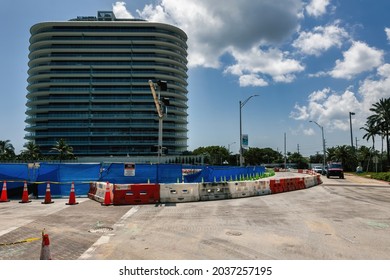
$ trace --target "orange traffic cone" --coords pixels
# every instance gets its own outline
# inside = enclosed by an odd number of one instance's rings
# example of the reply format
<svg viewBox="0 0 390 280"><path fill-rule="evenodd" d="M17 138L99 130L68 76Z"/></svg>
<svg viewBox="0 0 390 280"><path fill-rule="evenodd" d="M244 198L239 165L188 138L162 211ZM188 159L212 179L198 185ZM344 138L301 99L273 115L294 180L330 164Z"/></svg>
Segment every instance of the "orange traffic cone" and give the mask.
<svg viewBox="0 0 390 280"><path fill-rule="evenodd" d="M29 199L28 194L28 190L27 183L25 180L24 185L22 197L22 200L18 203L28 203L32 201L30 200Z"/></svg>
<svg viewBox="0 0 390 280"><path fill-rule="evenodd" d="M7 192L6 181L4 181L2 190L0 200L0 202L9 202L10 200L8 198Z"/></svg>
<svg viewBox="0 0 390 280"><path fill-rule="evenodd" d="M106 190L105 195L104 202L102 204L103 206L107 206L111 205L111 197L109 185L109 182L107 182Z"/></svg>
<svg viewBox="0 0 390 280"><path fill-rule="evenodd" d="M74 182L72 182L69 198L69 202L65 204L68 205L75 205L79 203L77 201L76 203L75 193Z"/></svg>
<svg viewBox="0 0 390 280"><path fill-rule="evenodd" d="M41 203L44 204L48 204L53 203L55 202L51 200L50 184L50 182L47 183L45 198L44 202Z"/></svg>
<svg viewBox="0 0 390 280"><path fill-rule="evenodd" d="M50 248L50 244L49 235L44 233L44 231L42 231L42 243L40 256L40 260L52 260L51 255Z"/></svg>

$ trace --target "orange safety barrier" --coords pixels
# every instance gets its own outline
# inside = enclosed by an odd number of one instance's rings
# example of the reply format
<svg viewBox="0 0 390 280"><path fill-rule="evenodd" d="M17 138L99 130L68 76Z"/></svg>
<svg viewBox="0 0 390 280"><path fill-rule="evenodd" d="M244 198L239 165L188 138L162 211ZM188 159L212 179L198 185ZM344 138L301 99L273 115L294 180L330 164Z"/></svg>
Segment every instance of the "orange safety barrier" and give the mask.
<svg viewBox="0 0 390 280"><path fill-rule="evenodd" d="M93 199L94 199L95 196L97 191L97 187L96 182L90 182L90 186L88 194L88 198Z"/></svg>
<svg viewBox="0 0 390 280"><path fill-rule="evenodd" d="M296 190L300 190L305 188L305 182L303 178L301 177L297 178L294 178L295 182L295 188Z"/></svg>
<svg viewBox="0 0 390 280"><path fill-rule="evenodd" d="M147 204L154 204L160 201L160 184L115 184L113 191L113 205L126 205Z"/></svg>
<svg viewBox="0 0 390 280"><path fill-rule="evenodd" d="M270 185L271 193L280 193L285 191L286 187L286 180L284 179L271 179L270 181Z"/></svg>
<svg viewBox="0 0 390 280"><path fill-rule="evenodd" d="M284 189L284 191L294 191L295 189L295 182L294 178L288 178L284 180L286 181L286 183Z"/></svg>

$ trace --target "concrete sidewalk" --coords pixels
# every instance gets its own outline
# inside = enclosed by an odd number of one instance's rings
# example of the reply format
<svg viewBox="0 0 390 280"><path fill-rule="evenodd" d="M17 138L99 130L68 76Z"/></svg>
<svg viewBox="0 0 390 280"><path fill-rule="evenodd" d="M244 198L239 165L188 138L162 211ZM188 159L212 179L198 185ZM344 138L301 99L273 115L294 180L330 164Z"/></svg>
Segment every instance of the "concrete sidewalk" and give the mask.
<svg viewBox="0 0 390 280"><path fill-rule="evenodd" d="M49 234L51 255L53 259L62 260L75 260L89 248L104 234L111 229L114 224L127 212L133 207L129 205L116 207L112 206L108 207L104 206L97 202L84 198L76 200L79 204L70 206L66 205L67 199L55 199L53 204L41 204L41 200L34 200L30 203L26 204L22 204L17 201L13 200L9 202L0 204L0 260L39 260L41 247L41 238L42 230L45 229L45 233Z"/></svg>

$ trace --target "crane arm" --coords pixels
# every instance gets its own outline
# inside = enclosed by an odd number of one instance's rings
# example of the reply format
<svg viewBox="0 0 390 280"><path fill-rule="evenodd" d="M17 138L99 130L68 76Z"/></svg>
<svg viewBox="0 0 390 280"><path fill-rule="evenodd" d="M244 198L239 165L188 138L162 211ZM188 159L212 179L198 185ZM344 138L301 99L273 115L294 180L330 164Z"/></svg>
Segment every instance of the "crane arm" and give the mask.
<svg viewBox="0 0 390 280"><path fill-rule="evenodd" d="M158 99L157 95L155 91L154 84L150 79L149 82L149 83L153 97L157 111L159 117L161 118L163 117L163 113L161 108L160 103Z"/></svg>

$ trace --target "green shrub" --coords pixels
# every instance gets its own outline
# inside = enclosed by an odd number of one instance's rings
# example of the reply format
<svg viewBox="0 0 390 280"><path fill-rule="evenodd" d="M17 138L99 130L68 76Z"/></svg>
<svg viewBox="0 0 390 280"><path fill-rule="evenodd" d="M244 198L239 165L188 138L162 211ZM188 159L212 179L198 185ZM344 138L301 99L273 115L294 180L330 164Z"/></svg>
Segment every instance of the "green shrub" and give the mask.
<svg viewBox="0 0 390 280"><path fill-rule="evenodd" d="M382 180L390 182L390 172L384 172L380 173L375 173L371 174L371 177L374 179Z"/></svg>

